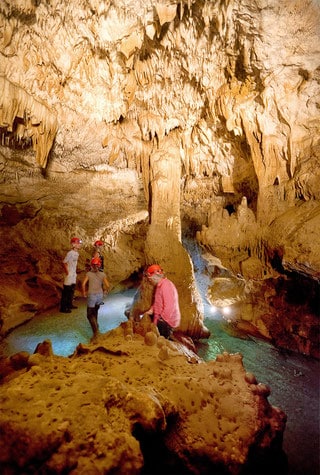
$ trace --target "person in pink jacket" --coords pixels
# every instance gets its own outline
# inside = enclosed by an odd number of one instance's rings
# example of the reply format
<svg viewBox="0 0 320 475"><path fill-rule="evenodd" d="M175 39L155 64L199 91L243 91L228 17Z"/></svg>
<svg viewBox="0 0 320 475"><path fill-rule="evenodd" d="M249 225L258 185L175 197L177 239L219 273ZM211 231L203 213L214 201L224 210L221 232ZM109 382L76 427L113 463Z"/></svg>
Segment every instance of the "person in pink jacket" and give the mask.
<svg viewBox="0 0 320 475"><path fill-rule="evenodd" d="M158 264L153 264L146 269L145 274L151 283L156 286L154 297L153 304L146 313L153 316L153 322L158 328L160 334L166 338L170 337L174 329L180 325L181 317L179 305L179 301L177 289L172 281L165 277L164 272Z"/></svg>

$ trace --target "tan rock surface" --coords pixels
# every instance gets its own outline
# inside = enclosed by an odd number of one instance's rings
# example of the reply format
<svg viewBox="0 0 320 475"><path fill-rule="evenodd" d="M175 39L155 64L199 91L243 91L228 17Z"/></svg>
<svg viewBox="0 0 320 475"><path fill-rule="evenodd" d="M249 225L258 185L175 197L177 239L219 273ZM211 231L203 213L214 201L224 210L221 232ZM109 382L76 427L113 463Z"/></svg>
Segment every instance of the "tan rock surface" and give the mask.
<svg viewBox="0 0 320 475"><path fill-rule="evenodd" d="M134 332L130 322L100 337L89 346L79 345L74 354L68 358L58 357L52 354L50 341L39 345L34 355L18 354L1 363L1 373L4 377L0 389L1 408L0 413L0 465L2 473L97 473L139 474L144 466L154 456L154 467L160 464L173 472L184 467L185 473L205 474L222 467L230 474L238 474L252 455L280 449L286 417L282 411L269 405L267 398L270 390L263 384L257 382L254 376L245 372L240 355L222 354L215 361L203 362L190 350L178 342L171 342L157 336L152 325L140 334Z"/></svg>

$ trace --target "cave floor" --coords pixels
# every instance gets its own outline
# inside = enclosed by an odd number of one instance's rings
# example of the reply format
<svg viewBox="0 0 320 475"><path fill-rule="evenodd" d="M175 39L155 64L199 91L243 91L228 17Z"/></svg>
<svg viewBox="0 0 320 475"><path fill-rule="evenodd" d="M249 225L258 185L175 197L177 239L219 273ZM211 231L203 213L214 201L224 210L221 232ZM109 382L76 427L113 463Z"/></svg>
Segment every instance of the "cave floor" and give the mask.
<svg viewBox="0 0 320 475"><path fill-rule="evenodd" d="M208 341L204 340L198 344L198 355L205 360L215 359L216 355L225 351L232 353L241 353L246 370L253 373L260 383L268 384L271 388L270 403L281 408L288 416L284 437L283 447L288 459L289 468L288 475L319 475L319 374L320 362L311 358L276 349L267 342L245 335L235 335L228 331L228 326L219 313L211 314L209 308L205 306L205 323L211 332L211 336ZM0 344L0 355L9 356L20 351L33 353L38 343L50 338L55 355L70 356L79 343L88 343L92 335L86 315L86 299L78 297L75 302L78 308L73 310L71 314L60 314L57 309L53 309L37 317L12 331ZM126 291L111 293L106 297L104 305L100 308L99 315L100 331L104 333L116 327L123 321L127 320L124 314L127 305L131 303L135 290L131 289Z"/></svg>

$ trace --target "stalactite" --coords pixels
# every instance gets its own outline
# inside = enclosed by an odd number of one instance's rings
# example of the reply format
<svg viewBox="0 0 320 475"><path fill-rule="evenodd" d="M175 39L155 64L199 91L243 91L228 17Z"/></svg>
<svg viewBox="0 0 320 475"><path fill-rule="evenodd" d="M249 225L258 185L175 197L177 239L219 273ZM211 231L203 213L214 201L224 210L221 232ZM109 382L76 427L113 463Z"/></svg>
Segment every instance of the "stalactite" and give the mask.
<svg viewBox="0 0 320 475"><path fill-rule="evenodd" d="M26 131L32 138L33 146L36 153L36 158L37 162L42 168L46 168L48 156L58 129L58 124L56 116L45 104L34 98L18 85L11 82L4 75L0 75L0 88L4 91L0 108L0 127L11 133L13 137L20 137L24 136ZM23 120L23 124L15 125L15 119ZM10 143L10 138L6 135L5 140L8 147Z"/></svg>

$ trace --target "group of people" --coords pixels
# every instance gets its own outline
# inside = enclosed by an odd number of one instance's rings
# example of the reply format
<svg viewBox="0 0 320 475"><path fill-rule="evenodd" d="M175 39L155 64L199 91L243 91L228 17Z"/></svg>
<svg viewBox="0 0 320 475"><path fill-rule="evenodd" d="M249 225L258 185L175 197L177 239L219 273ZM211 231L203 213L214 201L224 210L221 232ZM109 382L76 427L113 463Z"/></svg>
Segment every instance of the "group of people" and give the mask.
<svg viewBox="0 0 320 475"><path fill-rule="evenodd" d="M158 328L160 334L166 338L170 338L173 332L180 324L181 318L178 294L177 290L173 282L166 277L162 268L157 264L152 264L146 269L144 274L150 282L155 288L153 303L151 307L145 313L149 315L153 322ZM82 295L87 298L87 317L93 332L95 338L99 332L98 315L99 308L103 303L103 294L110 289L110 284L104 271L103 247L104 245L103 241L99 240L94 242L94 252L90 262L90 266L82 283ZM71 248L67 253L63 261L65 275L60 304L60 312L65 313L71 313L72 309L77 308L73 302L77 278L77 264L82 242L78 237L71 238Z"/></svg>
<svg viewBox="0 0 320 475"><path fill-rule="evenodd" d="M98 318L98 312L100 307L103 303L104 292L109 291L110 285L104 272L104 262L102 252L104 243L100 239L94 243L94 253L90 263L90 268L86 274L82 284L82 295L87 298L87 317L95 337L99 331ZM77 237L71 238L71 248L67 253L63 261L65 274L63 287L61 296L60 309L60 313L71 313L72 309L77 308L73 302L77 278L77 266L80 249L83 241Z"/></svg>

